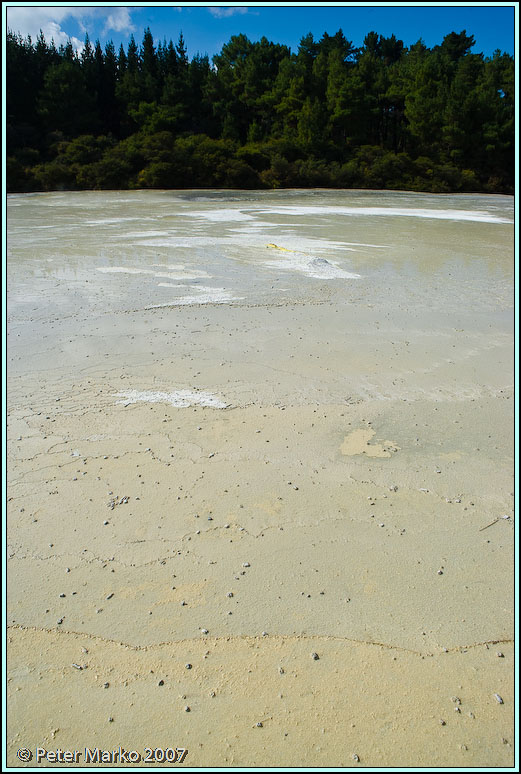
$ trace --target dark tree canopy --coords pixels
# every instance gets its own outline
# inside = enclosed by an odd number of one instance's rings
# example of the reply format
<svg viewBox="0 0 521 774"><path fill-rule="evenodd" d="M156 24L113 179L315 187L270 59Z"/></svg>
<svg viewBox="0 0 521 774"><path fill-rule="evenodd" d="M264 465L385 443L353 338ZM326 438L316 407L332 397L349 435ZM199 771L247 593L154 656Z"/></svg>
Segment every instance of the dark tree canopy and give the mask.
<svg viewBox="0 0 521 774"><path fill-rule="evenodd" d="M265 37L255 43L242 34L233 36L211 60L200 53L189 59L182 32L176 41L155 41L148 27L139 46L131 35L127 47L90 41L86 34L84 47L78 55L70 42L57 48L40 33L36 41L8 32L6 42L7 84L7 185L9 191L68 189L222 187L253 188L288 187L395 188L438 192L461 191L513 192L514 182L514 59L498 50L489 59L474 51L475 39L465 31L448 33L440 44L429 50L421 39L409 48L394 34L388 37L369 31L361 47L356 49L343 30L316 39L311 32L302 38L296 52Z"/></svg>

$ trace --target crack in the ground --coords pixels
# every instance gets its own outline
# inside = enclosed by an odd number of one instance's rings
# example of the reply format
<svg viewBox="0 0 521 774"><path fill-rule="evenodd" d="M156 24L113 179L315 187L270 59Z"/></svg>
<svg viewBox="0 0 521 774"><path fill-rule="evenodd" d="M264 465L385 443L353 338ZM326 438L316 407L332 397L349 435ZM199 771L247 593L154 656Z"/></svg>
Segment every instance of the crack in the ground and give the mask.
<svg viewBox="0 0 521 774"><path fill-rule="evenodd" d="M439 653L431 651L425 652L372 640L361 640L353 638L328 635L309 635L304 633L288 635L278 634L267 634L258 636L246 635L225 635L218 637L205 636L166 641L145 645L135 645L94 634L63 629L40 627L31 627L20 624L9 624L6 629L27 632L57 634L61 637L70 636L86 638L112 645L116 645L135 652L144 652L170 646L184 645L188 643L199 643L203 640L207 642L253 641L251 642L297 640L330 642L372 646L394 651L398 651L421 657L428 656L432 657L444 654L461 652L480 647L501 644L513 644L514 640L510 638L501 638L466 644L458 645L451 648L441 648Z"/></svg>

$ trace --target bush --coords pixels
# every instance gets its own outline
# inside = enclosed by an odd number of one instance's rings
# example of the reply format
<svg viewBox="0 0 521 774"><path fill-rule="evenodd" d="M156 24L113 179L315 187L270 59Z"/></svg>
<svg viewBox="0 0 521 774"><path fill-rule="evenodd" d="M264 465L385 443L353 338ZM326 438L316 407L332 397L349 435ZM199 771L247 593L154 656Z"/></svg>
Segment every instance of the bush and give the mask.
<svg viewBox="0 0 521 774"><path fill-rule="evenodd" d="M36 185L32 169L28 166L24 165L21 160L13 156L8 156L6 160L6 168L7 192L10 193L31 191L36 189Z"/></svg>
<svg viewBox="0 0 521 774"><path fill-rule="evenodd" d="M49 191L54 190L73 190L76 186L75 173L69 166L59 161L54 161L48 162L35 166L32 171L37 188L37 190Z"/></svg>

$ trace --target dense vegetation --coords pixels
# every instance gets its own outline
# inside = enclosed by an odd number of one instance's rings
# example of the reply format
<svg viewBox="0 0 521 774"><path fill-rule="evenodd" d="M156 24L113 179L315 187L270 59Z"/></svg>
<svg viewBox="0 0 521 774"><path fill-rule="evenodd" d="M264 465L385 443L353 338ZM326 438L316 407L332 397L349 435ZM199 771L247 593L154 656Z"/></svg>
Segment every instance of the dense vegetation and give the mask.
<svg viewBox="0 0 521 774"><path fill-rule="evenodd" d="M461 191L513 192L514 180L514 60L498 50L490 59L471 52L475 40L465 32L447 34L440 45L428 49L421 40L407 49L393 34L389 39L370 31L359 50L340 31L315 41L312 33L302 38L297 54L265 38L253 43L243 35L234 36L212 60L198 54L189 60L182 34L176 45L165 41L155 44L148 28L139 47L132 36L127 49L90 43L89 38L78 56L70 43L58 49L40 33L35 43L10 32L7 37L7 190L96 189L217 187L224 188L320 187L409 189L438 192Z"/></svg>

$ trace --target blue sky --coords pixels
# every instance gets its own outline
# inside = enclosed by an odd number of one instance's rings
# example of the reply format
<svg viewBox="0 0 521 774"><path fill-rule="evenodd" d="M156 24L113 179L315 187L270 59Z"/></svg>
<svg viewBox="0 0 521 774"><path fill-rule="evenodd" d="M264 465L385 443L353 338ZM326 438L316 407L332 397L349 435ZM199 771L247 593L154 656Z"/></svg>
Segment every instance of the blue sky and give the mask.
<svg viewBox="0 0 521 774"><path fill-rule="evenodd" d="M75 48L81 48L86 31L94 42L98 37L103 45L112 38L117 48L122 41L126 49L131 32L141 43L144 28L149 26L156 42L163 39L177 41L180 31L183 33L190 58L197 52L214 56L233 35L244 33L252 40L259 40L263 35L274 42L287 44L295 52L301 37L311 31L318 40L325 30L331 35L340 28L356 47L362 45L364 36L372 30L386 36L394 34L408 46L422 38L428 47L441 43L444 36L452 31L460 32L464 29L477 40L473 50L491 56L496 48L514 55L515 23L514 6L480 3L461 6L444 2L435 7L405 4L401 7L388 4L378 6L362 2L355 6L292 5L273 7L264 5L204 6L143 5L139 6L108 5L87 7L80 4L31 5L22 3L7 6L7 27L25 36L29 33L34 39L41 28L49 41L53 37L57 45L71 39Z"/></svg>

